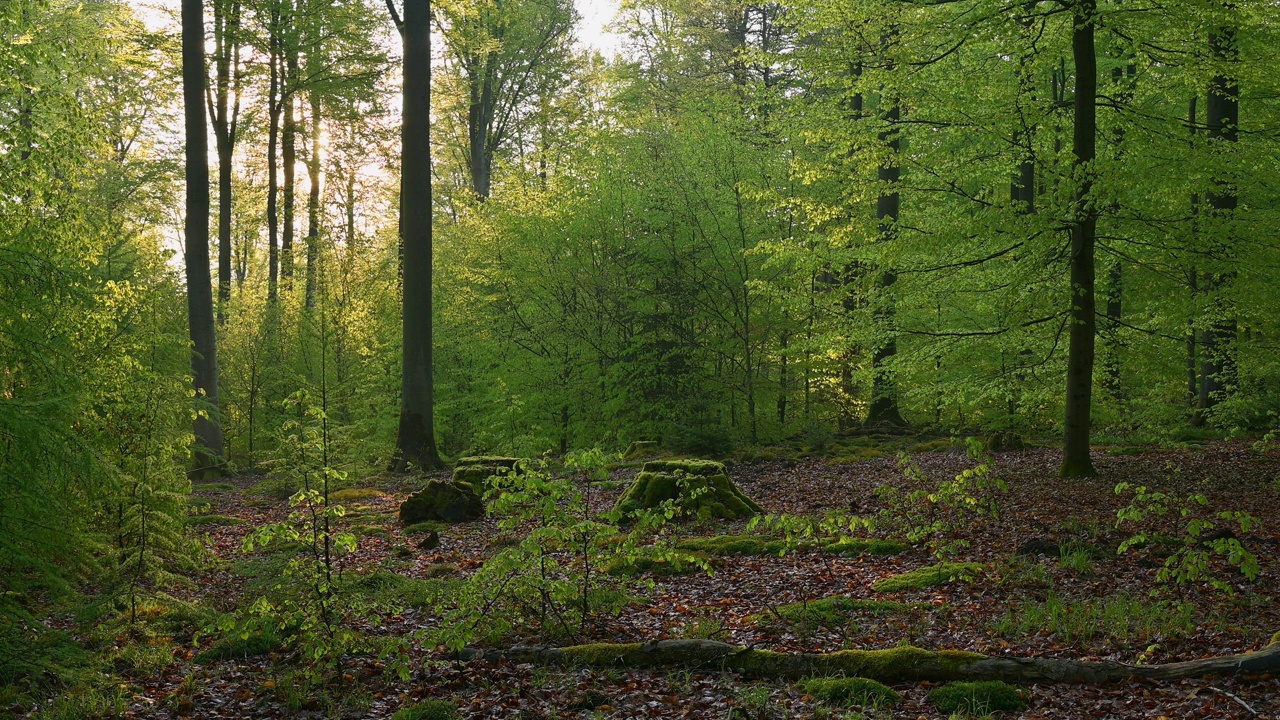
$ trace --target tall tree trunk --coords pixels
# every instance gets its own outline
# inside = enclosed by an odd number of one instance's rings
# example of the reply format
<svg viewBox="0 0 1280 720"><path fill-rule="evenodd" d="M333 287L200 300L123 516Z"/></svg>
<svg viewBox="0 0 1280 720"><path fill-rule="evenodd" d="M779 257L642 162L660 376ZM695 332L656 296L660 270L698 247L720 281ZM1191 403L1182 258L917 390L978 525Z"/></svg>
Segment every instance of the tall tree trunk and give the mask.
<svg viewBox="0 0 1280 720"><path fill-rule="evenodd" d="M890 291L897 277L893 268L881 267L877 279L878 296L873 320L878 332L885 336L877 339L872 359L872 393L867 423L871 427L904 427L906 424L899 412L896 386L887 367L896 354L896 339L894 327L895 307ZM880 143L889 150L889 158L878 168L878 177L881 187L876 209L877 231L882 241L891 241L896 234L896 226L900 213L900 195L896 187L900 179L900 162L898 157L901 147L901 137L898 125L901 110L897 100L882 95L882 101L889 104L881 109L881 117L886 126L879 134ZM894 39L886 39L884 44L887 51L892 45ZM891 31L890 38L896 38L897 28Z"/></svg>
<svg viewBox="0 0 1280 720"><path fill-rule="evenodd" d="M193 382L201 412L197 416L194 426L196 440L194 467L196 474L219 469L223 462L223 441L219 413L218 374L212 288L209 263L209 217L210 211L207 126L205 112L205 73L203 9L201 0L183 0L181 7L182 37L182 75L186 148L185 153L186 174L185 265L190 340L193 346L192 362Z"/></svg>
<svg viewBox="0 0 1280 720"><path fill-rule="evenodd" d="M281 137L281 156L283 173L282 200L281 272L286 288L290 289L294 271L294 262L293 253L295 221L296 132L295 103L295 93L298 71L297 50L285 47L285 71L283 99L283 115Z"/></svg>
<svg viewBox="0 0 1280 720"><path fill-rule="evenodd" d="M1235 343L1237 332L1237 322L1230 304L1222 296L1223 291L1233 278L1233 273L1218 273L1205 274L1206 291L1213 294L1210 320L1201 336L1202 356L1197 414L1201 423L1235 382ZM1210 152L1224 152L1221 142L1234 143L1238 138L1239 108L1239 87L1233 71L1229 76L1220 67L1211 80L1207 97L1206 120ZM1214 178L1213 189L1208 192L1207 199L1215 228L1230 227L1238 202L1233 180ZM1209 36L1210 51L1214 61L1224 65L1233 64L1238 58L1236 33L1233 27L1223 27ZM1224 259L1231 256L1231 244L1219 229L1212 239L1215 254Z"/></svg>
<svg viewBox="0 0 1280 720"><path fill-rule="evenodd" d="M1192 411L1191 423L1195 428L1203 425L1204 417L1198 410L1199 364L1198 360L1197 325L1194 309L1188 321L1188 332L1186 340L1188 395L1188 403ZM1192 247L1195 248L1199 234L1200 194L1193 192L1190 198ZM1194 148L1194 137L1197 133L1197 95L1193 94L1189 101L1188 120L1188 128L1193 140L1192 144ZM1198 281L1199 271L1193 263L1188 272L1188 287L1192 303L1197 302L1199 293Z"/></svg>
<svg viewBox="0 0 1280 720"><path fill-rule="evenodd" d="M319 97L316 92L311 92L310 97L311 120L310 125L311 142L310 155L307 163L309 178L308 207L308 230L306 241L307 268L306 273L305 306L310 309L315 307L315 290L317 266L319 261L320 195L322 153L320 131L320 106Z"/></svg>
<svg viewBox="0 0 1280 720"><path fill-rule="evenodd" d="M277 169L278 163L278 144L280 121L280 87L278 27L279 21L273 9L273 27L271 31L269 66L269 95L268 99L269 115L268 146L268 189L266 201L269 247L268 301L274 304L278 299L279 272L280 260L279 254L278 185Z"/></svg>
<svg viewBox="0 0 1280 720"><path fill-rule="evenodd" d="M1070 272L1071 296L1064 446L1063 478L1095 475L1090 455L1091 408L1096 332L1095 303L1095 245L1097 211L1090 199L1092 184L1090 175L1096 150L1096 117L1097 63L1095 49L1096 0L1077 0L1074 7L1072 46L1076 77L1073 139L1074 175L1078 183L1075 194L1074 215L1070 231Z"/></svg>
<svg viewBox="0 0 1280 720"><path fill-rule="evenodd" d="M403 42L403 88L400 227L403 246L403 335L401 408L394 465L399 471L414 466L424 469L443 468L434 436L433 398L432 297L432 202L430 133L431 9L429 0L405 0L401 31Z"/></svg>
<svg viewBox="0 0 1280 720"><path fill-rule="evenodd" d="M237 137L240 102L240 43L239 36L240 0L214 0L215 71L214 96L210 105L210 114L214 128L219 167L219 271L217 317L219 324L225 323L227 305L231 297L232 265L232 161ZM229 97L235 94L234 105Z"/></svg>

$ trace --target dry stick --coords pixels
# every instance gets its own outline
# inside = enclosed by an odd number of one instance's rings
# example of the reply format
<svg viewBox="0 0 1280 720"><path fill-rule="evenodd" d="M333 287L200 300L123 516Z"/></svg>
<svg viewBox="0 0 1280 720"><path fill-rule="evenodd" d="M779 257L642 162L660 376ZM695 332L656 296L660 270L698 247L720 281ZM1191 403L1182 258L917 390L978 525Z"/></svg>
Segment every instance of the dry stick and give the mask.
<svg viewBox="0 0 1280 720"><path fill-rule="evenodd" d="M889 682L972 680L998 680L1016 683L1098 683L1139 677L1155 680L1171 680L1241 672L1259 673L1280 671L1280 640L1251 653L1156 665L1135 665L1106 661L1095 662L1053 658L991 657L960 651L929 651L911 646L882 650L852 650L821 654L803 653L790 654L758 650L710 640L688 639L626 644L600 644L563 647L519 646L504 650L466 648L453 656L459 660L505 659L520 662L649 668L696 668L712 666L754 677L858 676Z"/></svg>
<svg viewBox="0 0 1280 720"><path fill-rule="evenodd" d="M1208 689L1218 693L1238 703L1253 716L1258 716L1257 712L1241 698L1221 688L1214 686L1207 686Z"/></svg>

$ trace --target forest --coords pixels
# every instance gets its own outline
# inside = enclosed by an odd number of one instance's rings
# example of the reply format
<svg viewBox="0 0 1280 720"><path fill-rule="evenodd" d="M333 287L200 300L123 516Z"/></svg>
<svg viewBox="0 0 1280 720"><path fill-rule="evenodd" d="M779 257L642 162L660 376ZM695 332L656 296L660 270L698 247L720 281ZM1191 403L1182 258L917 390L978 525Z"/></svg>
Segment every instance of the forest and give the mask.
<svg viewBox="0 0 1280 720"><path fill-rule="evenodd" d="M1280 109L1280 12L1269 0L379 0L0 0L0 716L20 718L240 718L852 720L1280 718Z"/></svg>

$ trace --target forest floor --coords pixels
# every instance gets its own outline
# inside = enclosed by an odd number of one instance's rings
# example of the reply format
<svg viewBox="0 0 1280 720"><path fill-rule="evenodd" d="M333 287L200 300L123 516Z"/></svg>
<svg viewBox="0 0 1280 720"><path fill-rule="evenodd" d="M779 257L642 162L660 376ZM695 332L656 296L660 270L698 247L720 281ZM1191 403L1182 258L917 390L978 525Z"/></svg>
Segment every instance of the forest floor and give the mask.
<svg viewBox="0 0 1280 720"><path fill-rule="evenodd" d="M717 557L715 572L656 578L647 597L559 642L628 642L697 636L773 650L816 652L903 645L1001 655L1161 663L1246 652L1264 647L1280 627L1280 455L1258 453L1248 442L1214 442L1199 448L1124 447L1096 450L1097 478L1059 480L1059 451L1039 448L994 454L993 474L1006 482L998 516L955 532L969 542L953 560L981 563L984 569L970 580L893 593L873 592L873 581L938 562L921 545L897 555L845 557L811 549L785 554ZM254 657L196 662L217 634L162 639L168 656L151 662L117 663L117 679L127 695L125 716L151 718L388 717L409 701L448 698L472 718L911 718L950 718L929 700L929 683L894 685L905 699L891 709L831 710L787 681L749 681L728 673L546 667L502 661L452 662L441 649L412 645L413 678L403 683L372 657L349 657L343 688L301 689L291 653L278 647ZM952 477L974 464L961 447L935 442L911 455L924 477L907 480L894 457L847 458L739 459L729 471L741 490L773 514L874 513L885 508L875 489L885 485L909 489ZM995 714L1007 718L1280 718L1280 677L1256 674L1169 682L1129 681L1098 685L1043 685L1026 688L1026 709ZM1231 595L1199 582L1178 585L1157 582L1157 573L1177 544L1156 542L1117 555L1116 548L1133 530L1116 528L1116 513L1132 499L1114 492L1121 481L1182 497L1199 492L1209 501L1202 512L1246 511L1261 522L1237 538L1260 562L1260 574L1252 581L1218 558L1206 568L1237 588ZM418 551L397 522L397 506L420 481L382 477L375 484L384 493L349 504L348 525L360 535L357 550L341 561L344 574L387 571L447 588L476 569L506 541L492 519L444 527L437 548ZM287 504L249 491L258 478L195 487L194 497L208 502L207 515L224 518L200 527L214 558L189 587L170 592L181 599L232 612L276 572L240 552L243 537L255 526L285 518ZM899 601L898 611L852 613L803 625L763 622L783 605L834 596ZM406 637L437 622L428 605L406 598L404 611L368 618L361 628L372 635ZM683 529L686 536L743 533L740 523L705 523ZM623 483L610 483L592 494L592 506L604 510L616 499ZM1175 537L1186 522L1175 511L1152 528ZM1052 545L1028 545L1029 540L1065 546L1071 551L1055 557ZM627 481L636 470L615 470L613 480Z"/></svg>

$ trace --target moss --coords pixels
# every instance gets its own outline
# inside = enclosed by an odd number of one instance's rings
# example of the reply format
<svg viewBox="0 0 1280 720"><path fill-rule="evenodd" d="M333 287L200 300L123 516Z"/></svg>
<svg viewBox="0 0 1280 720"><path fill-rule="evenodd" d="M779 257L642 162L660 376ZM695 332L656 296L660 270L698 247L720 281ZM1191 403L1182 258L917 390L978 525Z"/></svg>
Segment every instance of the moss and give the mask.
<svg viewBox="0 0 1280 720"><path fill-rule="evenodd" d="M614 508L625 514L656 507L669 500L676 501L686 514L701 519L733 519L749 517L761 513L761 508L737 488L729 477L722 463L704 460L665 460L646 462L633 483L618 500ZM677 481L676 473L684 474L684 482Z"/></svg>
<svg viewBox="0 0 1280 720"><path fill-rule="evenodd" d="M410 525L404 528L402 532L405 536L421 534L426 534L443 530L445 526L441 523L430 521Z"/></svg>
<svg viewBox="0 0 1280 720"><path fill-rule="evenodd" d="M684 550L700 551L718 556L737 555L779 555L786 547L786 543L780 540L748 535L723 535L714 537L694 538L686 538L678 543L677 547Z"/></svg>
<svg viewBox="0 0 1280 720"><path fill-rule="evenodd" d="M661 450L659 442L651 440L641 440L630 443L623 455L623 460L628 461L633 460L640 457L659 454Z"/></svg>
<svg viewBox="0 0 1280 720"><path fill-rule="evenodd" d="M898 592L906 590L926 588L944 584L956 580L967 580L983 570L984 566L979 563L958 563L947 562L925 567L907 573L881 578L873 583L872 589L878 592Z"/></svg>
<svg viewBox="0 0 1280 720"><path fill-rule="evenodd" d="M187 518L187 524L193 526L226 526L242 524L244 521L240 519L228 516L227 515L201 515Z"/></svg>
<svg viewBox="0 0 1280 720"><path fill-rule="evenodd" d="M213 483L198 483L192 485L192 492L220 492L233 491L237 489L234 484L226 482L215 482Z"/></svg>
<svg viewBox="0 0 1280 720"><path fill-rule="evenodd" d="M401 522L407 525L412 525L431 520L452 523L474 521L484 515L484 506L479 496L467 485L448 483L431 480L418 492L413 494L400 505L399 515Z"/></svg>
<svg viewBox="0 0 1280 720"><path fill-rule="evenodd" d="M912 454L916 454L928 452L934 452L939 450L948 449L955 445L949 439L936 439L917 443L908 448L908 452Z"/></svg>
<svg viewBox="0 0 1280 720"><path fill-rule="evenodd" d="M645 573L659 577L668 577L692 574L701 571L701 566L693 560L672 559L666 560L643 557L625 558L615 560L606 567L606 573L613 576L637 576ZM711 556L704 552L693 551L686 554L707 564L713 564Z"/></svg>
<svg viewBox="0 0 1280 720"><path fill-rule="evenodd" d="M1022 691L1017 687L998 681L983 681L981 682L951 682L930 692L929 698L941 711L949 713L960 711L973 714L987 714L992 712L1023 709L1026 705Z"/></svg>
<svg viewBox="0 0 1280 720"><path fill-rule="evenodd" d="M503 476L513 472L519 462L519 458L498 456L472 456L461 458L456 462L452 480L456 484L468 486L477 493L483 493L489 483L490 478Z"/></svg>
<svg viewBox="0 0 1280 720"><path fill-rule="evenodd" d="M872 539L841 537L828 542L824 548L825 552L847 556L852 556L865 554L878 555L896 555L907 551L909 546L895 541L876 539Z"/></svg>
<svg viewBox="0 0 1280 720"><path fill-rule="evenodd" d="M749 620L759 625L768 625L780 622L795 625L811 625L829 627L837 627L847 624L851 615L862 614L881 616L900 613L909 611L912 606L894 601L857 599L844 596L834 596L812 601L788 604L778 607L772 612L751 616Z"/></svg>
<svg viewBox="0 0 1280 720"><path fill-rule="evenodd" d="M1280 632L1276 632L1272 637L1269 644L1271 645L1280 644Z"/></svg>
<svg viewBox="0 0 1280 720"><path fill-rule="evenodd" d="M874 680L857 677L850 678L816 678L800 682L798 688L824 702L842 707L861 706L879 707L894 705L902 701L902 696L892 689Z"/></svg>
<svg viewBox="0 0 1280 720"><path fill-rule="evenodd" d="M598 643L564 647L559 650L567 662L592 667L603 667L613 665L637 666L642 663L641 643L614 644L606 643Z"/></svg>
<svg viewBox="0 0 1280 720"><path fill-rule="evenodd" d="M456 576L462 572L459 566L453 563L436 563L429 566L425 571L427 578L439 578L443 577Z"/></svg>
<svg viewBox="0 0 1280 720"><path fill-rule="evenodd" d="M387 528L378 525L364 524L352 526L350 531L359 536L384 537L387 535Z"/></svg>
<svg viewBox="0 0 1280 720"><path fill-rule="evenodd" d="M1119 447L1114 447L1107 451L1106 455L1116 457L1131 456L1153 452L1147 448L1139 446L1121 446Z"/></svg>
<svg viewBox="0 0 1280 720"><path fill-rule="evenodd" d="M373 488L348 488L329 493L329 501L332 503L342 503L375 498L385 496L383 491Z"/></svg>
<svg viewBox="0 0 1280 720"><path fill-rule="evenodd" d="M427 700L402 707L392 716L392 720L454 720L459 717L458 709L453 703L442 700Z"/></svg>

